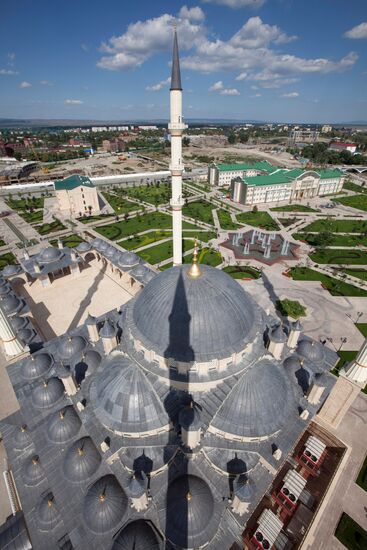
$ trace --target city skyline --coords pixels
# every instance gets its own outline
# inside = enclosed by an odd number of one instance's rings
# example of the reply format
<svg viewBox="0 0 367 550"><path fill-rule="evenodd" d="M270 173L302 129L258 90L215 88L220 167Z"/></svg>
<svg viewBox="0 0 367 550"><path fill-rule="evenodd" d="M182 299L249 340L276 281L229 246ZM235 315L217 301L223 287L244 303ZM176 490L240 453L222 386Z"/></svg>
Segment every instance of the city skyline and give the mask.
<svg viewBox="0 0 367 550"><path fill-rule="evenodd" d="M73 6L67 1L62 9L42 1L32 6L22 1L18 10L8 5L4 10L1 36L0 83L1 118L45 118L109 120L167 119L170 58L173 24L177 24L185 100L183 110L186 119L218 119L302 122L324 122L341 123L366 119L367 37L367 22L363 21L363 2L358 0L350 7L343 2L311 1L305 5L289 0L206 0L201 2L178 2L158 1L152 6L140 1L123 8L116 1L109 2L109 10L97 11L95 2Z"/></svg>

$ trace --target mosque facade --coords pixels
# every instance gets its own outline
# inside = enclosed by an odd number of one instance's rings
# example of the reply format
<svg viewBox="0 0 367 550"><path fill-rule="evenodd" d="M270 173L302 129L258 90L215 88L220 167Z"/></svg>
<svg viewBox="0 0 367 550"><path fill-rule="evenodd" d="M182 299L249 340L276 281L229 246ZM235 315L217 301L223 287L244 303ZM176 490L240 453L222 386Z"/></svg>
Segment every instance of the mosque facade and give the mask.
<svg viewBox="0 0 367 550"><path fill-rule="evenodd" d="M176 144L172 146L174 267L157 275L133 258L121 258L121 270L142 277L142 287L130 301L98 319L89 315L85 323L62 336L38 345L36 350L9 365L8 373L21 409L0 423L14 483L14 497L21 505L24 515L14 549L112 550L199 549L222 550L242 541L241 535L253 511L299 439L332 390L336 379L330 372L338 358L334 352L303 335L299 322L284 325L266 313L236 281L218 269L198 264L196 251L192 265L182 265L180 222L182 160L179 154L183 132L177 38L175 33L171 94L173 105L170 128ZM114 259L119 266L119 259L102 238L83 247ZM1 320L15 331L11 318L18 309L6 310L3 299L0 303ZM0 280L0 288L8 283Z"/></svg>

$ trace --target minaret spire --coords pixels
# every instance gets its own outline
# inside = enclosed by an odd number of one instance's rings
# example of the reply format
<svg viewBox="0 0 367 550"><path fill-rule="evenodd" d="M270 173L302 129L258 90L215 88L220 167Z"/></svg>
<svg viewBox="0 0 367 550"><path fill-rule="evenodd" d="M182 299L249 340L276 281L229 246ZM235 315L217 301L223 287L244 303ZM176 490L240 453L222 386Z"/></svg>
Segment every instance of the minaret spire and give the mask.
<svg viewBox="0 0 367 550"><path fill-rule="evenodd" d="M171 161L170 166L172 185L172 196L170 203L172 209L173 229L173 265L182 265L182 209L184 202L182 196L182 174L184 170L184 166L182 162L182 134L187 126L183 123L182 116L182 90L179 59L179 54L176 28L174 28L172 67L170 94L170 122L168 126L171 136Z"/></svg>

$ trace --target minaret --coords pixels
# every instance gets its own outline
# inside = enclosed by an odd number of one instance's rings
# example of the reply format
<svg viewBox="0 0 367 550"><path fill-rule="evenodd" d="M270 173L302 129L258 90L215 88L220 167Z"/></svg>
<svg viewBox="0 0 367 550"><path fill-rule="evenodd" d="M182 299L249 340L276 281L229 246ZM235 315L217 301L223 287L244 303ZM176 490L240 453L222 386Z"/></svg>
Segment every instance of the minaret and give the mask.
<svg viewBox="0 0 367 550"><path fill-rule="evenodd" d="M356 358L345 368L341 374L350 380L364 388L367 383L367 339L366 339L359 352Z"/></svg>
<svg viewBox="0 0 367 550"><path fill-rule="evenodd" d="M0 337L3 343L4 350L6 355L12 357L20 354L25 351L28 351L29 348L21 343L3 310L0 305Z"/></svg>
<svg viewBox="0 0 367 550"><path fill-rule="evenodd" d="M170 94L170 122L168 126L171 136L171 160L170 167L172 182L172 196L170 203L172 208L173 226L173 265L182 265L182 209L184 202L182 196L182 175L184 168L182 161L182 134L187 125L182 122L182 91L177 38L177 33L175 27L174 34L172 68Z"/></svg>

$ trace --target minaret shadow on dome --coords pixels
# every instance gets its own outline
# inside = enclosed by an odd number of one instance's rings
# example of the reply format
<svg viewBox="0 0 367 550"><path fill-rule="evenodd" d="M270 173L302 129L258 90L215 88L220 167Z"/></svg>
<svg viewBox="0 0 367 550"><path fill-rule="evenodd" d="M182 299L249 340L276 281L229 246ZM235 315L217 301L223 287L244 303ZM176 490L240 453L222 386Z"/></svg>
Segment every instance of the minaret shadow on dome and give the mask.
<svg viewBox="0 0 367 550"><path fill-rule="evenodd" d="M173 54L170 93L170 121L168 128L171 135L171 161L170 166L172 185L172 194L170 202L172 210L173 236L173 264L178 265L182 264L182 208L184 203L182 195L182 175L184 170L184 166L182 160L182 134L187 125L183 123L182 112L182 90L179 59L177 32L174 28Z"/></svg>

